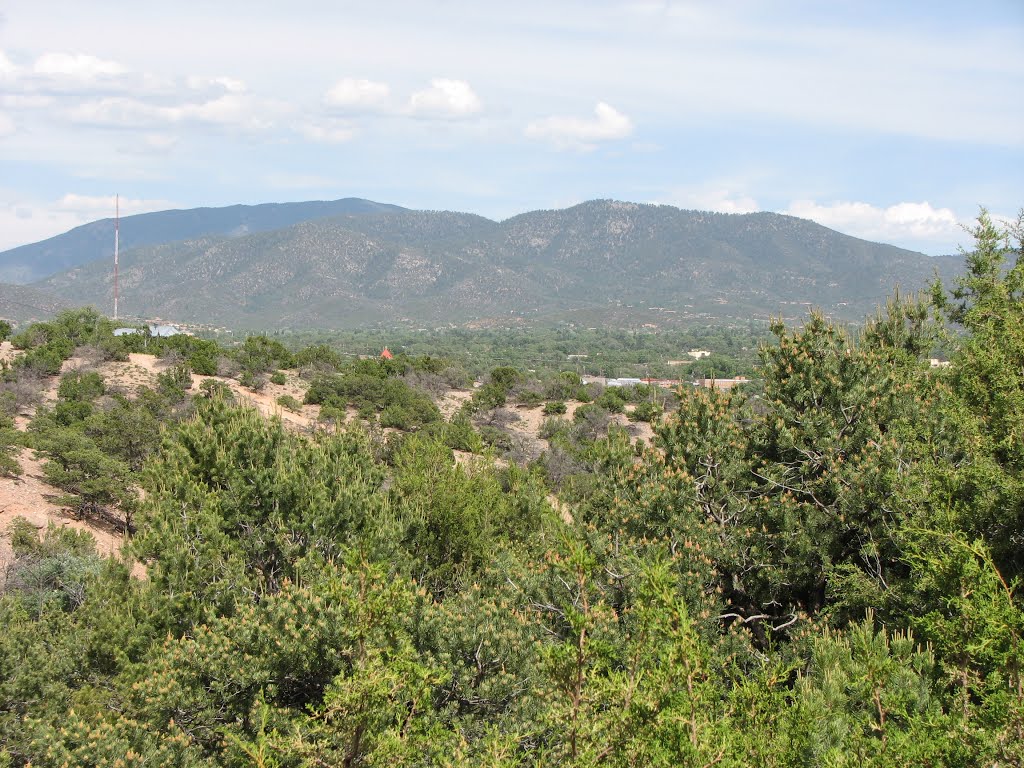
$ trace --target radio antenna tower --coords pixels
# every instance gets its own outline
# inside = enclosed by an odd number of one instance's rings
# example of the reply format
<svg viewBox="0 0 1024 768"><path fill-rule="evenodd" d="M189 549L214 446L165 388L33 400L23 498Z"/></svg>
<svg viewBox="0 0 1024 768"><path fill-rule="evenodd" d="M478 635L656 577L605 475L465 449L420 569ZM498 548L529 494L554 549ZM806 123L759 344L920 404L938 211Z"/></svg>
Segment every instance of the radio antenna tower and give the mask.
<svg viewBox="0 0 1024 768"><path fill-rule="evenodd" d="M118 315L119 281L118 265L119 243L119 195L115 195L115 226L114 249L114 277L113 318L116 322Z"/></svg>

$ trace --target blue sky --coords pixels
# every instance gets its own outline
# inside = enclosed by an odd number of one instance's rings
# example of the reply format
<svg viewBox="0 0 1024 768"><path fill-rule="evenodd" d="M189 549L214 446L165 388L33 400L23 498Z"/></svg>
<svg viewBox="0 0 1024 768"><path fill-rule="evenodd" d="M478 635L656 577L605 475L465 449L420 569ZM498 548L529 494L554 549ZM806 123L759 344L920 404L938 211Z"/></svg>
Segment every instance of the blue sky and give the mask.
<svg viewBox="0 0 1024 768"><path fill-rule="evenodd" d="M420 0L416 2L177 2L173 4L6 0L0 14L0 249L44 238L111 213L115 191L126 214L158 209L357 196L419 208L464 210L499 219L531 209L561 207L600 197L731 212L771 210L807 217L850 234L940 254L967 243L960 228L983 206L1010 218L1024 203L1024 4L1018 0L978 2L614 2Z"/></svg>

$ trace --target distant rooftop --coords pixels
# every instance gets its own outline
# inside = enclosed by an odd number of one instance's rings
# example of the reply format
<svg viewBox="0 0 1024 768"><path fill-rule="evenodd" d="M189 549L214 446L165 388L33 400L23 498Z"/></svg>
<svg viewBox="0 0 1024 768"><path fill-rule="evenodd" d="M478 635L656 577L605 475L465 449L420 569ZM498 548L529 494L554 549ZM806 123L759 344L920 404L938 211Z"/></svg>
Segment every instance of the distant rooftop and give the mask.
<svg viewBox="0 0 1024 768"><path fill-rule="evenodd" d="M183 332L173 325L157 324L149 324L148 328L151 337L169 337L179 335Z"/></svg>

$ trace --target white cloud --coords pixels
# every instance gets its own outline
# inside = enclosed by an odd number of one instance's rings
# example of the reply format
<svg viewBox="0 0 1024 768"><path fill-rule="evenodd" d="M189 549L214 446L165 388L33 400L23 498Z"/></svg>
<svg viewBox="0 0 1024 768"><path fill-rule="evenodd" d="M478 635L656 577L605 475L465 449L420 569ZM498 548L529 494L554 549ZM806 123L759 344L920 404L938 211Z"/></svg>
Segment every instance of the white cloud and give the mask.
<svg viewBox="0 0 1024 768"><path fill-rule="evenodd" d="M354 138L357 132L353 125L349 121L328 119L296 125L296 130L308 140L324 143L344 143Z"/></svg>
<svg viewBox="0 0 1024 768"><path fill-rule="evenodd" d="M53 104L54 99L49 96L38 94L29 94L7 93L5 94L0 94L0 106L12 109L33 109L44 108Z"/></svg>
<svg viewBox="0 0 1024 768"><path fill-rule="evenodd" d="M190 76L185 80L188 87L194 90L204 90L212 88L220 89L229 93L245 93L247 90L246 82L238 79L225 76L212 77L198 76Z"/></svg>
<svg viewBox="0 0 1024 768"><path fill-rule="evenodd" d="M11 135L16 132L16 127L14 121L8 116L0 112L0 138L1 138Z"/></svg>
<svg viewBox="0 0 1024 768"><path fill-rule="evenodd" d="M163 120L170 121L169 115L162 113L163 108L125 97L109 97L85 102L70 109L69 115L73 122L93 125L127 127L140 127Z"/></svg>
<svg viewBox="0 0 1024 768"><path fill-rule="evenodd" d="M166 200L152 199L137 199L123 196L119 198L115 195L101 196L84 195L75 193L67 193L54 203L52 208L59 211L72 213L84 220L90 221L99 218L114 217L115 207L119 206L121 215L127 215L162 210L172 207L172 203Z"/></svg>
<svg viewBox="0 0 1024 768"><path fill-rule="evenodd" d="M439 78L431 80L431 87L412 94L409 103L409 113L418 116L444 118L458 118L471 116L482 111L482 103L467 81Z"/></svg>
<svg viewBox="0 0 1024 768"><path fill-rule="evenodd" d="M229 92L219 97L200 102L186 102L171 106L155 104L127 97L109 97L82 103L70 110L69 114L73 122L99 126L135 128L172 123L195 122L257 130L267 128L272 123L264 116L270 105L257 103L253 98L245 94Z"/></svg>
<svg viewBox="0 0 1024 768"><path fill-rule="evenodd" d="M55 53L48 53L39 57L34 63L33 70L36 74L85 81L93 81L101 78L112 77L124 74L128 71L124 66L116 62L103 60L91 55L81 54Z"/></svg>
<svg viewBox="0 0 1024 768"><path fill-rule="evenodd" d="M668 194L664 200L653 201L657 203L665 202L678 208L725 213L750 213L762 210L756 199L747 194L737 191L726 185L709 185L696 189L674 190Z"/></svg>
<svg viewBox="0 0 1024 768"><path fill-rule="evenodd" d="M120 153L131 155L148 156L159 156L169 154L179 143L179 136L162 133L150 133L138 137L132 136L133 141L119 148Z"/></svg>
<svg viewBox="0 0 1024 768"><path fill-rule="evenodd" d="M584 150L593 149L598 142L625 138L633 133L634 127L630 118L605 102L600 102L596 105L592 119L563 116L554 116L534 121L528 124L524 132L528 138L547 141L560 148L572 148Z"/></svg>
<svg viewBox="0 0 1024 768"><path fill-rule="evenodd" d="M337 82L324 94L323 101L329 106L349 110L374 109L382 107L388 100L390 96L390 86L386 83L373 81L365 79L345 78Z"/></svg>
<svg viewBox="0 0 1024 768"><path fill-rule="evenodd" d="M0 50L0 78L11 78L17 73L18 69L6 55L4 51Z"/></svg>
<svg viewBox="0 0 1024 768"><path fill-rule="evenodd" d="M164 152L168 151L178 144L178 137L164 134L149 134L144 137L144 143L147 148L155 152Z"/></svg>
<svg viewBox="0 0 1024 768"><path fill-rule="evenodd" d="M71 99L77 94L101 93L166 94L175 91L175 82L149 73L133 71L119 62L104 59L88 54L60 52L44 53L32 61L19 66L0 51L0 82L4 82L7 99L20 98L25 101L21 106L30 108L47 105L32 101L55 95Z"/></svg>
<svg viewBox="0 0 1024 768"><path fill-rule="evenodd" d="M967 239L954 212L948 208L936 208L927 202L902 202L883 208L863 202L837 202L821 204L811 200L795 200L783 213L811 220L844 233L870 240L897 243L919 248L931 246L933 252L951 253Z"/></svg>
<svg viewBox="0 0 1024 768"><path fill-rule="evenodd" d="M174 122L191 120L222 125L237 125L252 128L264 127L267 122L260 116L252 100L248 97L237 93L231 92L213 100L197 103L188 103L164 109L164 113Z"/></svg>

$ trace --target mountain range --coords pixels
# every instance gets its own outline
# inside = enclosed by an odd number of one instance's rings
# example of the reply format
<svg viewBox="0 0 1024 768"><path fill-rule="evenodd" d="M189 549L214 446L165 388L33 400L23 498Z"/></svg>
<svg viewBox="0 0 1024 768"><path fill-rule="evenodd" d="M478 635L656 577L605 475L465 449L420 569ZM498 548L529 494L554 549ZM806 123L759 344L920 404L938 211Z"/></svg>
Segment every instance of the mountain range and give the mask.
<svg viewBox="0 0 1024 768"><path fill-rule="evenodd" d="M120 221L120 247L125 249L208 236L236 236L282 228L310 219L341 214L375 213L404 210L399 207L356 198L347 198L338 200L264 204L162 211L122 217ZM28 283L66 269L98 259L112 258L114 218L107 218L88 223L46 240L21 246L0 253L0 281L12 283Z"/></svg>
<svg viewBox="0 0 1024 768"><path fill-rule="evenodd" d="M591 201L566 209L529 212L498 222L474 214L412 210L351 199L336 202L173 211L122 219L121 304L122 314L244 328L353 327L379 323L410 326L543 324L574 322L585 325L669 325L799 316L814 305L842 319L857 321L885 300L897 285L907 292L924 287L937 274L948 281L960 268L960 258L934 257L841 234L810 221L774 213L724 214L605 200ZM107 307L112 301L112 272L109 253L97 261L84 259L31 285L63 302ZM0 254L0 265L7 265L8 255L34 248L63 264L88 253L77 241L93 243L102 228L99 221L47 241ZM205 222L217 222L217 230L194 234ZM130 235L135 219L146 228Z"/></svg>

